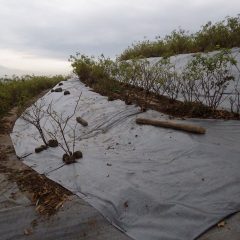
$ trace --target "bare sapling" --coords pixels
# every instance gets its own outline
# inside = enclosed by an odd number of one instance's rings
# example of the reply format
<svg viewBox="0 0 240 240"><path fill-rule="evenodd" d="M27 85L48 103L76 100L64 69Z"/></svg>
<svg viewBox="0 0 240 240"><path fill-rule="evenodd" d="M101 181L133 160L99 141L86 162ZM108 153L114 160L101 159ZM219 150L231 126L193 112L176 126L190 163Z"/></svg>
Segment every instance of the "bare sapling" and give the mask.
<svg viewBox="0 0 240 240"><path fill-rule="evenodd" d="M48 143L42 126L42 120L45 114L45 110L44 109L46 105L44 101L44 100L41 99L41 100L35 103L28 109L22 114L20 118L27 122L31 124L37 129L40 136L44 144L40 147L36 148L35 151L36 153L40 152L44 150L48 147Z"/></svg>
<svg viewBox="0 0 240 240"><path fill-rule="evenodd" d="M82 155L81 151L75 151L76 139L76 135L77 121L74 126L73 128L69 123L69 122L75 115L78 108L79 103L81 96L81 94L77 99L73 112L69 115L65 117L61 112L61 114L56 112L53 108L51 103L47 109L47 113L50 119L50 123L52 127L51 131L46 131L49 136L57 141L59 146L60 146L65 153L63 156L63 161L67 164L73 163L77 159L82 157ZM71 133L72 131L70 142L66 137L70 130Z"/></svg>

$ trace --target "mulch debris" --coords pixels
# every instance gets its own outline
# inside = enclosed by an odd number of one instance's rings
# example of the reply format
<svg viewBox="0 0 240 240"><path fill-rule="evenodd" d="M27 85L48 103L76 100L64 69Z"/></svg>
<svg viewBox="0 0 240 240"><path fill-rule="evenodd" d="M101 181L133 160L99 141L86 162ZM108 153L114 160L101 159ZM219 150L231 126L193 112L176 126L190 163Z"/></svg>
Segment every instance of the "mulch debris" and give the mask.
<svg viewBox="0 0 240 240"><path fill-rule="evenodd" d="M19 161L11 158L11 154L16 152L14 152L13 146L5 146L0 144L0 173L4 174L8 179L9 181L16 182L19 188L23 192L25 192L27 197L31 200L32 204L36 206L36 211L41 215L46 216L50 216L56 213L63 205L69 198L73 193L63 187L55 182L49 179L45 176L38 173L32 169L23 164L23 169L17 169L13 167L9 162ZM11 132L14 123L17 117L17 108L13 108L8 116L0 120L0 136L5 136ZM26 231L25 235L29 235L29 231Z"/></svg>
<svg viewBox="0 0 240 240"><path fill-rule="evenodd" d="M32 204L36 206L36 210L40 215L50 216L56 213L63 205L65 201L67 201L72 194L71 192L55 182L47 178L46 176L38 174L38 173L31 169L15 170L5 166L2 162L7 160L7 155L1 150L0 163L0 173L6 173L10 181L16 182L19 188L23 192L28 192L27 196L31 199Z"/></svg>
<svg viewBox="0 0 240 240"><path fill-rule="evenodd" d="M23 192L28 192L27 196L31 199L32 204L36 206L36 210L40 215L50 216L56 213L63 205L65 201L69 199L72 194L71 192L55 182L29 168L22 170L17 170L9 168L4 165L4 161L7 161L7 155L2 149L0 152L0 173L5 173L10 181L16 182L19 188Z"/></svg>

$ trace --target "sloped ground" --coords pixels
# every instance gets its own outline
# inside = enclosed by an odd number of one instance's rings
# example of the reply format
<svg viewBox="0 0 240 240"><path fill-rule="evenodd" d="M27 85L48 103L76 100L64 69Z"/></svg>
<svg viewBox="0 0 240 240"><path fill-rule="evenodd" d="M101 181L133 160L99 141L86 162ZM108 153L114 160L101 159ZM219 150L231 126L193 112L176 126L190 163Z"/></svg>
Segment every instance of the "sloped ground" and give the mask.
<svg viewBox="0 0 240 240"><path fill-rule="evenodd" d="M58 151L46 152L37 156L33 154L23 160L28 164L76 192L98 208L107 216L113 217L112 221L135 235L135 239L146 239L146 234L150 234L149 239L159 239L160 234L175 234L171 239L193 239L193 234L198 234L208 227L201 225L206 219L209 227L222 218L238 210L239 200L238 169L235 165L239 163L238 152L238 122L225 123L224 121L216 122L212 121L198 122L208 127L206 137L199 138L174 131L167 131L149 127L134 130L132 125L135 112L134 107L125 107L121 102L107 103L106 99L88 91L79 82L71 81L65 85L79 94L80 90L84 91L83 102L88 106L83 106L85 118L90 119L90 128L78 133L81 137L79 146L83 148L84 158L78 163L61 169L57 168L61 163ZM17 148L19 156L23 156L37 144L38 140L27 139L29 127L24 126L24 132L14 130L15 142L16 146L26 146L26 148ZM164 192L171 195L170 201L171 207L168 201L161 203L161 197L154 199L164 206L158 209L151 206L152 196L157 193L151 190L157 186L161 188L160 194ZM57 94L53 100L59 104L58 111L64 110L70 111L74 100ZM189 200L193 195L196 206L179 202L174 202L174 198ZM172 218L167 215L161 209L169 211L170 215L179 213L174 208L180 210L183 205L182 210L187 209L188 215L183 212ZM156 220L153 225L151 221L146 227L146 217L151 220L151 216L155 216ZM157 179L157 184L155 187L154 177L149 183L149 170ZM146 201L145 210L136 206ZM170 232L163 228L164 224L169 224ZM150 116L160 117L157 113L149 112ZM185 170L186 164L193 163L194 165ZM128 222L136 224L136 227L129 227ZM190 177L186 182L184 176L190 173ZM139 173L137 180L134 176L134 172ZM167 180L157 178L165 175ZM146 163L146 154L148 154L149 161ZM154 163L154 169L150 168L151 163ZM142 160L146 165L142 166L142 162L135 161ZM117 187L112 185L113 182L118 183ZM170 169L171 176L166 177ZM73 186L70 177L74 177ZM151 145L157 143L156 149ZM51 102L51 92L48 97ZM156 170L163 172L155 174ZM179 231L185 238L181 235L176 235ZM136 150L140 154L135 156ZM51 162L47 157L51 155ZM23 122L18 122L20 127ZM28 145L23 145L26 140ZM183 146L184 152L180 153ZM139 166L136 170L133 166ZM82 181L76 181L82 177ZM124 189L126 182L128 187ZM134 196L135 192L140 195ZM143 187L146 182L148 186Z"/></svg>
<svg viewBox="0 0 240 240"><path fill-rule="evenodd" d="M75 240L80 239L90 239L103 240L107 239L120 240L128 240L129 238L113 226L96 210L83 200L73 194L52 181L47 179L31 169L21 162L16 155L9 134L17 117L16 113L16 109L13 109L10 114L5 120L4 129L0 133L0 235L1 240L20 239L32 239L36 240L45 239L49 240L62 239L62 240L71 239ZM44 195L43 188L48 195ZM35 199L37 195L39 199Z"/></svg>
<svg viewBox="0 0 240 240"><path fill-rule="evenodd" d="M38 240L43 239L51 240L60 239L64 240L68 239L77 240L83 239L90 240L130 240L130 238L120 232L106 221L99 213L88 204L80 198L74 195L70 196L56 214L50 217L39 215L36 211L36 207L29 198L30 193L21 191L16 183L13 179L9 180L8 176L11 170L30 170L27 166L21 163L16 157L10 138L7 134L0 134L1 152L7 147L7 159L1 159L0 164L0 235L2 240L19 239L31 239ZM201 236L198 240L223 240L228 239L235 240L239 240L240 232L239 223L240 225L240 214L238 213L228 218L218 227L214 227ZM7 172L6 167L9 169Z"/></svg>

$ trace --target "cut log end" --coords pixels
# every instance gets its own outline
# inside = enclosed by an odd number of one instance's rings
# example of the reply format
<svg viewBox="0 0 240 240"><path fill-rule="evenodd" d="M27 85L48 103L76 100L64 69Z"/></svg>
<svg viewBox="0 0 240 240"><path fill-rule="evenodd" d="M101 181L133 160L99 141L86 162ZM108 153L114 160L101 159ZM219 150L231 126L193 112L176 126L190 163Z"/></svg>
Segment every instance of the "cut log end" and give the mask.
<svg viewBox="0 0 240 240"><path fill-rule="evenodd" d="M176 130L180 130L197 134L204 134L206 133L206 129L202 127L198 126L195 125L178 123L170 121L165 121L149 119L141 118L137 118L136 121L137 124L146 125L150 125L159 127L175 129Z"/></svg>

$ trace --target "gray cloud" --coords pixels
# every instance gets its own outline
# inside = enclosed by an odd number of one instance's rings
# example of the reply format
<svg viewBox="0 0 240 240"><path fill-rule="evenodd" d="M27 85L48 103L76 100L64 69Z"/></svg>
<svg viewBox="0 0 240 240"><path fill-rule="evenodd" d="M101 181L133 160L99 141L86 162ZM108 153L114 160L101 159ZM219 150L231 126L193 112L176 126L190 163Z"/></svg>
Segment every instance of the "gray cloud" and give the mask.
<svg viewBox="0 0 240 240"><path fill-rule="evenodd" d="M98 55L102 53L108 56L114 57L134 41L141 40L145 37L152 39L157 35L164 36L180 26L185 29L192 31L198 30L200 26L210 20L215 21L223 19L226 15L236 16L240 7L240 2L236 0L222 1L224 0L181 0L130 0L108 0L104 1L94 0L44 0L40 1L36 0L0 0L1 11L0 18L0 49L10 49L14 51L21 51L30 53L37 56L63 59L67 59L69 55L78 51L82 53Z"/></svg>

